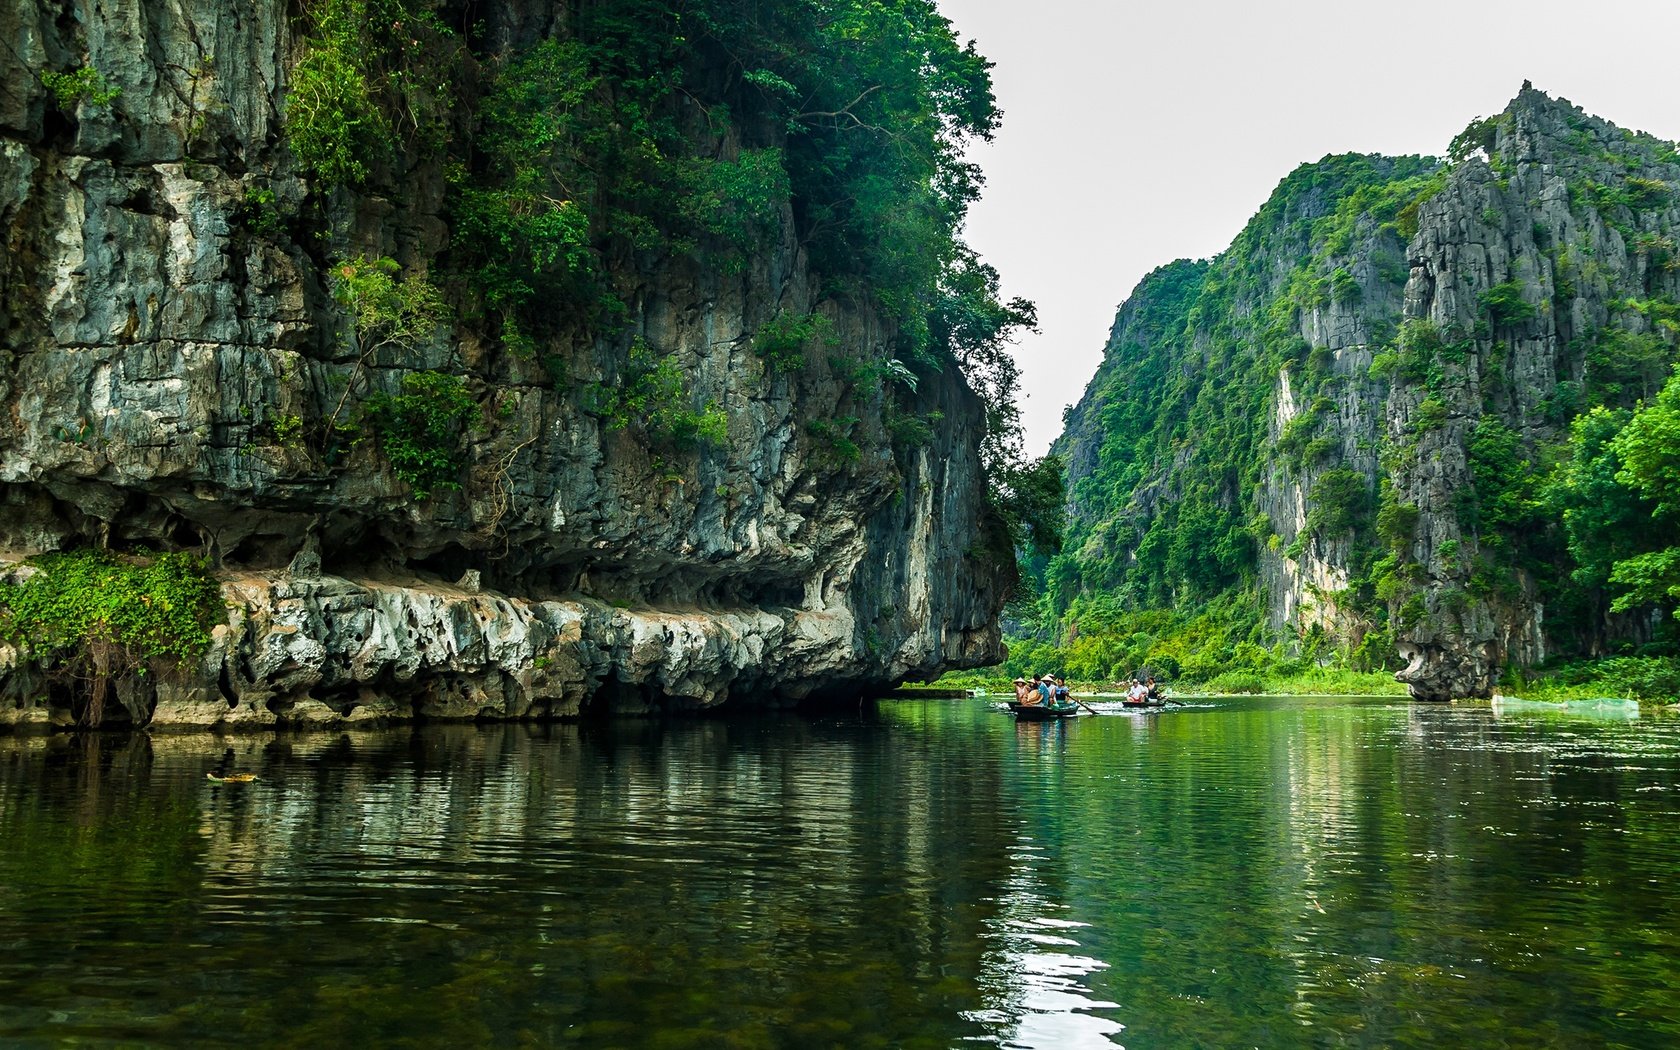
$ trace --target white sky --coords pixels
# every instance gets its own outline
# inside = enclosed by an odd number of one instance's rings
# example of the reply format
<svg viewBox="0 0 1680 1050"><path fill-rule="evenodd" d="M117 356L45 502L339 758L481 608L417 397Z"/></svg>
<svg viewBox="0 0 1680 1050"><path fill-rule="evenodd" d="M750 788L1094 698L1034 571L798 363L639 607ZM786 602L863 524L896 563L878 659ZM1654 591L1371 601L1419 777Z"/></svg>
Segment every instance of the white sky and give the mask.
<svg viewBox="0 0 1680 1050"><path fill-rule="evenodd" d="M1346 0L938 0L962 41L973 39L990 60L1004 123L996 141L973 151L987 178L986 196L971 209L966 239L1002 273L1005 293L1037 302L1042 333L1020 341L1027 451L1038 456L1060 432L1063 407L1077 401L1099 362L1116 306L1148 271L1173 259L1210 257L1226 247L1283 176L1299 164L1336 152L1443 154L1448 140L1475 117L1500 112L1525 80L1622 126L1680 139L1680 0L1409 0L1404 4Z"/></svg>

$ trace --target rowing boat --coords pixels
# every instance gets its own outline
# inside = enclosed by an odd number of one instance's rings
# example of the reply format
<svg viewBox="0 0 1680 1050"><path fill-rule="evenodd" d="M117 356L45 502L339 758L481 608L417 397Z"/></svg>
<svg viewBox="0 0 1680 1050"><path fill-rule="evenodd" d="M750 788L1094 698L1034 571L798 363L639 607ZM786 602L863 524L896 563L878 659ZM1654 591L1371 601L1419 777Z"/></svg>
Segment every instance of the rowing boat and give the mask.
<svg viewBox="0 0 1680 1050"><path fill-rule="evenodd" d="M1056 705L1026 705L1010 701L1009 708L1016 716L1019 721L1049 721L1076 717L1080 710L1076 704Z"/></svg>

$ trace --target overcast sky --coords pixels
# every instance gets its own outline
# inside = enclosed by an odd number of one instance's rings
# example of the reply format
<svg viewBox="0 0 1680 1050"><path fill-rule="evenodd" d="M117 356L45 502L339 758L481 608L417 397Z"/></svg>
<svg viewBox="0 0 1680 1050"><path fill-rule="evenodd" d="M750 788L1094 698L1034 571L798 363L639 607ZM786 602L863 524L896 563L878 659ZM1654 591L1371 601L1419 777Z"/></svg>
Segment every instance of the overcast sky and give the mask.
<svg viewBox="0 0 1680 1050"><path fill-rule="evenodd" d="M1410 0L1403 4L1339 0L938 0L961 40L973 39L996 64L992 77L1005 120L999 137L972 154L988 176L985 197L971 209L967 238L1003 275L1006 293L1037 302L1042 331L1020 341L1029 453L1041 454L1060 431L1062 408L1078 400L1098 363L1115 308L1149 270L1177 258L1211 256L1224 249L1284 175L1301 163L1339 152L1442 154L1449 139L1473 118L1501 111L1524 80L1623 126L1680 139L1680 0Z"/></svg>

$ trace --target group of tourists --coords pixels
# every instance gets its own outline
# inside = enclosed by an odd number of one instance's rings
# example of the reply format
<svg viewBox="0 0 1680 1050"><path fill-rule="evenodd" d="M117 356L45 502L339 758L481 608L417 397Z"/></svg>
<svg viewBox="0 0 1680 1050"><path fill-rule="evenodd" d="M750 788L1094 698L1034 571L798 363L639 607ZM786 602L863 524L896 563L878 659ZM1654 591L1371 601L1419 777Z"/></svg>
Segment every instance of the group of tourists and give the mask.
<svg viewBox="0 0 1680 1050"><path fill-rule="evenodd" d="M1162 699L1154 675L1148 675L1143 678L1133 678L1132 682L1125 695L1126 703L1141 704Z"/></svg>
<svg viewBox="0 0 1680 1050"><path fill-rule="evenodd" d="M1013 681L1017 702L1024 706L1053 706L1069 703L1069 692L1062 678L1047 673L1033 680L1019 677Z"/></svg>

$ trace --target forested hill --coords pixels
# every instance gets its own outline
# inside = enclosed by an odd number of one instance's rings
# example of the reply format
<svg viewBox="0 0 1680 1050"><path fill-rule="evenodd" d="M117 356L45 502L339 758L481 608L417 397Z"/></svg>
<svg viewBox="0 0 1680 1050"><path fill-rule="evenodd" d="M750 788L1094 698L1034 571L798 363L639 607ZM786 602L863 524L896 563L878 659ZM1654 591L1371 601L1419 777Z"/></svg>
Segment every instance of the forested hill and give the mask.
<svg viewBox="0 0 1680 1050"><path fill-rule="evenodd" d="M1056 633L1080 673L1111 674L1147 661L1199 677L1287 655L1363 668L1397 668L1418 699L1487 694L1503 668L1560 656L1669 651L1680 573L1680 470L1675 459L1680 383L1669 379L1680 322L1680 162L1674 144L1618 128L1527 86L1503 113L1474 122L1450 144L1448 160L1337 155L1291 172L1227 251L1210 261L1170 263L1146 277L1120 309L1101 364L1055 447L1068 463L1070 520L1065 550L1044 568L1039 626Z"/></svg>

